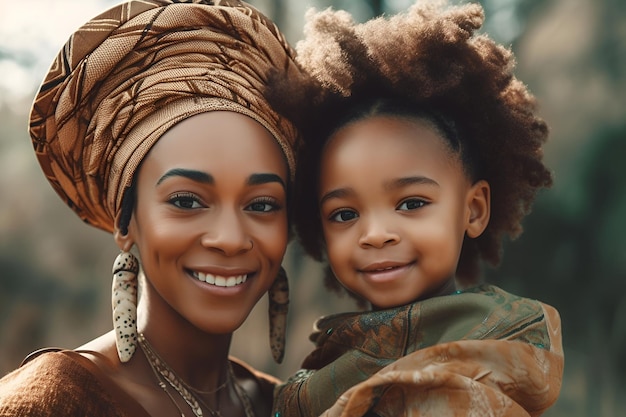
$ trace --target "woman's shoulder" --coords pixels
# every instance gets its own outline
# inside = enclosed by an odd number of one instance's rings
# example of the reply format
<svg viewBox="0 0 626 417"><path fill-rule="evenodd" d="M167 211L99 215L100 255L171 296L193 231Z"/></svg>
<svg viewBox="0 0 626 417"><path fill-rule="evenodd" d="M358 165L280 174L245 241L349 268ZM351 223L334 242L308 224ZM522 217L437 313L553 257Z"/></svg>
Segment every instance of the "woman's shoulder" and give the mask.
<svg viewBox="0 0 626 417"><path fill-rule="evenodd" d="M86 358L73 351L54 348L46 348L32 353L23 361L21 366L3 377L0 381L0 416L28 415L33 416L83 415L100 416L121 416L115 409L113 402L102 389L97 378L85 365Z"/></svg>
<svg viewBox="0 0 626 417"><path fill-rule="evenodd" d="M0 381L0 392L5 393L11 386L20 387L26 387L50 389L64 389L72 385L76 377L82 373L83 369L76 361L76 357L68 351L60 348L44 348L35 351L26 356L18 368L3 377Z"/></svg>

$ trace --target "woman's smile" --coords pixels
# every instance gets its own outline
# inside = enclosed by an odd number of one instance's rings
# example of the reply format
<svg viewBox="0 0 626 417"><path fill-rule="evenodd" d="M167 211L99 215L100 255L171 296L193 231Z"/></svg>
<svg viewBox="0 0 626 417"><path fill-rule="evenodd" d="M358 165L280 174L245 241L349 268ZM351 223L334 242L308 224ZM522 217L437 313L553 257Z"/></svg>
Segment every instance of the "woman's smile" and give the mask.
<svg viewBox="0 0 626 417"><path fill-rule="evenodd" d="M187 275L190 279L190 281L196 289L198 296L203 294L212 298L219 297L221 302L226 302L231 297L247 297L249 293L254 292L254 278L259 275L253 272L248 274L228 275L219 275L187 270Z"/></svg>
<svg viewBox="0 0 626 417"><path fill-rule="evenodd" d="M201 266L197 263L193 266L183 267L185 273L196 281L209 286L217 288L227 288L242 287L248 280L253 278L258 272L258 268L251 265L248 261L245 266L241 265L237 266L230 266L207 263Z"/></svg>
<svg viewBox="0 0 626 417"><path fill-rule="evenodd" d="M192 276L198 280L202 282L220 287L231 287L245 283L248 277L248 274L241 274L237 275L225 276L214 274L195 271L191 271Z"/></svg>

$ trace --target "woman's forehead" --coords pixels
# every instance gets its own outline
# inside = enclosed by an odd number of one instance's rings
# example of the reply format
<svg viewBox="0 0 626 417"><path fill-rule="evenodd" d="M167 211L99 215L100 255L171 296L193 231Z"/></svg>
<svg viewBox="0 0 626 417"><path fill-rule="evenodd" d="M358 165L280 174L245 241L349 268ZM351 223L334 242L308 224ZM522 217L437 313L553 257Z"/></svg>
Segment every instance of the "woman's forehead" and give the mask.
<svg viewBox="0 0 626 417"><path fill-rule="evenodd" d="M196 115L179 123L166 132L157 142L146 157L143 165L155 167L164 172L180 168L211 172L216 171L213 175L223 171L231 175L238 173L245 174L249 172L275 172L286 179L287 175L287 164L279 146L270 133L256 121L239 113L223 111L217 111Z"/></svg>

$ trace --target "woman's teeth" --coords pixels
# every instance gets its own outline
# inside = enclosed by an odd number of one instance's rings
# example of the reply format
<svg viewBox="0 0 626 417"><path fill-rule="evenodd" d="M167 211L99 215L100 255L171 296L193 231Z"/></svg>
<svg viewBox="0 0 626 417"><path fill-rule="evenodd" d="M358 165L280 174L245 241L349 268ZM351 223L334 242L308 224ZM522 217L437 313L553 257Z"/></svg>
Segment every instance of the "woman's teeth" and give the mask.
<svg viewBox="0 0 626 417"><path fill-rule="evenodd" d="M225 277L217 275L207 274L200 272L193 272L193 276L203 282L221 287L232 287L244 283L247 279L247 274L242 275Z"/></svg>

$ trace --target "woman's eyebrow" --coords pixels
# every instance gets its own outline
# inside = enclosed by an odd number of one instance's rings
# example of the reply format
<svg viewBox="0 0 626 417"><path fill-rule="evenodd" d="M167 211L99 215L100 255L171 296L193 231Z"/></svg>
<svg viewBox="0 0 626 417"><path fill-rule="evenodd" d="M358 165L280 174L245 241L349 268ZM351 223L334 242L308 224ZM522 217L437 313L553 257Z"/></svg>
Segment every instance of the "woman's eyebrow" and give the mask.
<svg viewBox="0 0 626 417"><path fill-rule="evenodd" d="M279 183L286 190L286 185L282 178L278 175L271 173L258 173L256 174L252 174L248 179L248 185L257 185L275 182Z"/></svg>
<svg viewBox="0 0 626 417"><path fill-rule="evenodd" d="M157 180L157 185L161 184L165 180L172 177L183 177L198 182L208 184L214 184L215 182L214 178L212 175L202 171L179 168L175 168L168 171ZM273 182L278 182L283 188L287 188L282 178L276 174L268 173L262 173L258 174L253 174L248 178L247 185L258 185Z"/></svg>
<svg viewBox="0 0 626 417"><path fill-rule="evenodd" d="M157 182L157 185L161 184L165 180L172 177L184 177L197 182L209 184L214 184L214 180L213 176L205 172L196 170L192 170L180 168L175 168L168 171L162 176L161 176Z"/></svg>

